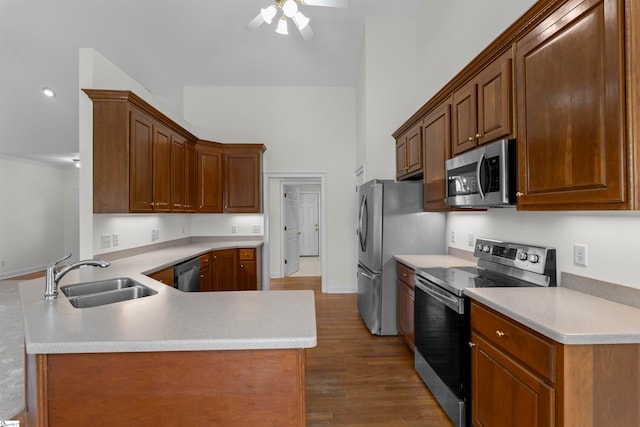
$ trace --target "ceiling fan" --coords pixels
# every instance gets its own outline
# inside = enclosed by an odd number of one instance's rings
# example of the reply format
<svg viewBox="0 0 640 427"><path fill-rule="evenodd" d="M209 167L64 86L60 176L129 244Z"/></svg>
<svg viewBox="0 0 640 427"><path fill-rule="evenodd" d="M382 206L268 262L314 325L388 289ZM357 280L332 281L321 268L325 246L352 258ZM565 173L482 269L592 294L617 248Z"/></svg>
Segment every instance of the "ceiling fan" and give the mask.
<svg viewBox="0 0 640 427"><path fill-rule="evenodd" d="M264 23L271 24L275 16L281 11L281 16L278 20L276 32L284 35L288 35L288 18L292 20L301 35L306 40L313 38L313 32L309 24L309 18L304 15L299 9L299 5L345 8L349 5L349 0L274 0L275 4L269 6L261 9L260 13L246 25L246 28L252 30L258 28Z"/></svg>

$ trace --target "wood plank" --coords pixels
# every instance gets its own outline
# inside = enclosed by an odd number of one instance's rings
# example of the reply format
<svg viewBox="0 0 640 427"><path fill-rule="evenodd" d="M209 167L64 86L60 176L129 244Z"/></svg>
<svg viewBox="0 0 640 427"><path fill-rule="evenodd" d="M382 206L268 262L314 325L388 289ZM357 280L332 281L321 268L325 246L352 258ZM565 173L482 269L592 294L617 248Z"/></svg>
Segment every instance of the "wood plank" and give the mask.
<svg viewBox="0 0 640 427"><path fill-rule="evenodd" d="M306 407L307 426L423 426L447 427L453 425L415 371L413 355L399 337L381 337L371 335L359 317L355 294L321 294L321 277L289 277L284 279L271 279L271 289L310 289L315 291L318 346L307 350Z"/></svg>

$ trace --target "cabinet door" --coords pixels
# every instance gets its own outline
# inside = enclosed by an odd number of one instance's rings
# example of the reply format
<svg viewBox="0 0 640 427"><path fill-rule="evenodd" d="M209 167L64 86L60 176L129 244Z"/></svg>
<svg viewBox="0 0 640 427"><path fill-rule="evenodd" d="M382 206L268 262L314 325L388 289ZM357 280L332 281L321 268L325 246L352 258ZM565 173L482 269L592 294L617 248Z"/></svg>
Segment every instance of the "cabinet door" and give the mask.
<svg viewBox="0 0 640 427"><path fill-rule="evenodd" d="M171 211L176 212L185 211L185 143L184 139L176 135L172 135L171 140Z"/></svg>
<svg viewBox="0 0 640 427"><path fill-rule="evenodd" d="M165 269L155 272L148 276L153 279L158 281L166 285L173 287L174 285L174 271L173 266Z"/></svg>
<svg viewBox="0 0 640 427"><path fill-rule="evenodd" d="M238 283L238 257L236 249L228 249L224 250L212 251L212 267L213 283L212 287L214 291L230 291L239 290Z"/></svg>
<svg viewBox="0 0 640 427"><path fill-rule="evenodd" d="M154 123L153 128L153 208L154 212L169 212L171 209L171 141L170 131L165 127Z"/></svg>
<svg viewBox="0 0 640 427"><path fill-rule="evenodd" d="M258 213L262 212L262 190L261 186L262 164L261 148L256 148L237 146L230 147L224 146L224 213Z"/></svg>
<svg viewBox="0 0 640 427"><path fill-rule="evenodd" d="M415 302L413 291L411 288L401 281L397 279L397 324L398 334L413 352L415 349L414 309Z"/></svg>
<svg viewBox="0 0 640 427"><path fill-rule="evenodd" d="M153 164L152 160L153 152L153 128L152 119L142 112L134 108L131 108L130 115L130 161L129 166L130 184L129 193L129 208L131 212L152 212L154 196L153 193Z"/></svg>
<svg viewBox="0 0 640 427"><path fill-rule="evenodd" d="M472 332L472 342L475 344L472 349L472 422L475 427L542 427L555 425L555 390L540 378L499 350L491 345L474 332Z"/></svg>
<svg viewBox="0 0 640 427"><path fill-rule="evenodd" d="M184 145L185 150L184 177L184 212L195 212L197 208L198 193L197 186L198 175L197 168L197 157L195 143L187 140Z"/></svg>
<svg viewBox="0 0 640 427"><path fill-rule="evenodd" d="M454 156L477 146L477 141L476 137L477 131L477 101L476 82L474 80L453 93L453 142L452 149Z"/></svg>
<svg viewBox="0 0 640 427"><path fill-rule="evenodd" d="M423 144L421 131L422 129L422 123L418 122L399 138L396 144L396 178L401 179L418 178L422 176L423 168Z"/></svg>
<svg viewBox="0 0 640 427"><path fill-rule="evenodd" d="M477 106L478 110L477 123L477 135L479 145L512 135L514 116L513 112L512 50L510 49L480 73L477 78Z"/></svg>
<svg viewBox="0 0 640 427"><path fill-rule="evenodd" d="M212 253L208 253L199 257L200 261L200 288L201 292L208 292L213 291L213 279L211 266L212 264Z"/></svg>
<svg viewBox="0 0 640 427"><path fill-rule="evenodd" d="M222 182L222 152L220 148L212 144L204 143L197 143L197 159L198 179L197 183L198 197L198 212L219 213L223 211Z"/></svg>
<svg viewBox="0 0 640 427"><path fill-rule="evenodd" d="M625 157L624 30L624 13L622 0L574 0L566 3L516 44L516 61L518 120L518 165L519 209L619 209L628 207L625 184L626 161Z"/></svg>
<svg viewBox="0 0 640 427"><path fill-rule="evenodd" d="M257 290L257 274L256 261L252 260L239 260L238 280L239 286L238 285L239 290Z"/></svg>
<svg viewBox="0 0 640 427"><path fill-rule="evenodd" d="M450 118L450 113L451 105L449 100L438 107L426 116L423 122L424 164L424 211L432 211L447 210L448 207L445 202L446 196L446 189L447 183L445 161L450 158L451 137Z"/></svg>

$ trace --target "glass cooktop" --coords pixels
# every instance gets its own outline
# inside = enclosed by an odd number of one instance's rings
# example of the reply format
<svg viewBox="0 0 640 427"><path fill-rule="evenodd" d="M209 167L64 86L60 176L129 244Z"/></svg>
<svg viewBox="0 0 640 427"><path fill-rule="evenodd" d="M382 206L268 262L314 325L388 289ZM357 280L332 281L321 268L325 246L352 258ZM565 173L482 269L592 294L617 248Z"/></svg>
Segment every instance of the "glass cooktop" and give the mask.
<svg viewBox="0 0 640 427"><path fill-rule="evenodd" d="M416 270L417 275L439 286L456 295L461 296L464 294L464 289L469 288L498 287L530 287L535 285L517 278L495 273L479 267L437 267L433 268L421 268Z"/></svg>

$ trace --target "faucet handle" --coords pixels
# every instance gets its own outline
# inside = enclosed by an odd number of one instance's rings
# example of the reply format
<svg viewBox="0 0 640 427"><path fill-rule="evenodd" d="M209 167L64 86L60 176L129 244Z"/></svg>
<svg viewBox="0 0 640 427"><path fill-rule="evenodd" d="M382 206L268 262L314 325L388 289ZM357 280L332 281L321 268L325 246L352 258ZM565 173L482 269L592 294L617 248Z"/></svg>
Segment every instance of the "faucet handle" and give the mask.
<svg viewBox="0 0 640 427"><path fill-rule="evenodd" d="M49 267L55 268L57 265L64 261L68 259L72 256L72 253L68 253L67 255L60 259L52 262L52 263L49 264Z"/></svg>

